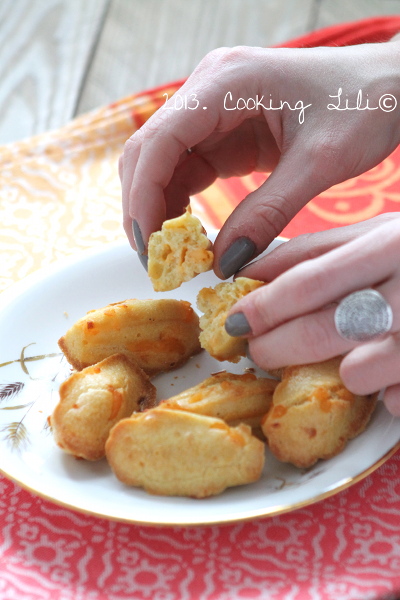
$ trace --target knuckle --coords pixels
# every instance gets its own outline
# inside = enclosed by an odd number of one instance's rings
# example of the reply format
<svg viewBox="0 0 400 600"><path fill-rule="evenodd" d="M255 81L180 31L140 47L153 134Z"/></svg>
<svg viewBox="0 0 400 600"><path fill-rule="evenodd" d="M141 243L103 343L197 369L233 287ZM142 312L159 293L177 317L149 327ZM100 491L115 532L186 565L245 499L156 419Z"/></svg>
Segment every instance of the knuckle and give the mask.
<svg viewBox="0 0 400 600"><path fill-rule="evenodd" d="M264 288L261 288L250 294L248 296L251 302L249 302L248 311L250 314L253 334L258 335L262 332L269 329L278 323L279 323L279 319L278 315L275 311L274 303L268 302L266 296L268 285Z"/></svg>
<svg viewBox="0 0 400 600"><path fill-rule="evenodd" d="M300 235L293 239L294 244L298 245L299 248L301 248L302 256L302 260L305 261L311 260L320 257L321 253L320 248L316 240L315 236L316 234L305 233Z"/></svg>
<svg viewBox="0 0 400 600"><path fill-rule="evenodd" d="M252 211L254 216L252 220L264 238L271 240L281 232L287 224L292 216L292 210L291 203L284 196L275 196L267 201L269 202L258 203L253 206Z"/></svg>
<svg viewBox="0 0 400 600"><path fill-rule="evenodd" d="M195 69L191 77L195 76L204 72L204 71L208 73L209 71L214 69L215 65L219 63L221 59L230 48L224 47L220 47L215 49L214 49L207 53L202 59Z"/></svg>
<svg viewBox="0 0 400 600"><path fill-rule="evenodd" d="M133 154L140 143L141 139L141 135L138 135L139 131L134 133L130 138L125 141L123 152L123 156L127 156L128 157Z"/></svg>
<svg viewBox="0 0 400 600"><path fill-rule="evenodd" d="M242 45L238 45L233 47L225 48L225 51L221 55L219 59L222 64L229 64L227 65L235 64L244 60L248 58L251 51L248 47Z"/></svg>
<svg viewBox="0 0 400 600"><path fill-rule="evenodd" d="M249 61L254 54L254 50L248 46L238 45L240 46L228 47L220 47L209 52L202 60L195 71L215 71L219 72L238 67L242 68L243 64Z"/></svg>
<svg viewBox="0 0 400 600"><path fill-rule="evenodd" d="M310 299L315 299L315 304L319 305L324 304L324 299L327 289L327 281L326 270L317 264L314 260L311 259L303 262L297 269L297 279L295 283L295 289L292 288L293 294L299 307L310 305Z"/></svg>
<svg viewBox="0 0 400 600"><path fill-rule="evenodd" d="M300 339L303 347L307 348L307 354L309 357L310 362L318 362L332 357L336 355L336 351L333 347L332 338L332 333L328 324L325 319L320 317L320 315L314 314L313 317L309 316L299 319Z"/></svg>
<svg viewBox="0 0 400 600"><path fill-rule="evenodd" d="M339 148L343 148L343 143L341 143L336 134L332 132L323 132L325 133L321 136L310 145L307 152L309 162L321 185L325 189L336 183L344 177L344 173L347 168L346 162L342 159L343 151Z"/></svg>
<svg viewBox="0 0 400 600"><path fill-rule="evenodd" d="M356 353L350 352L342 361L339 372L344 385L353 393L362 395L374 392L373 385L371 389L371 384L368 368L357 360ZM373 380L372 384L374 384Z"/></svg>

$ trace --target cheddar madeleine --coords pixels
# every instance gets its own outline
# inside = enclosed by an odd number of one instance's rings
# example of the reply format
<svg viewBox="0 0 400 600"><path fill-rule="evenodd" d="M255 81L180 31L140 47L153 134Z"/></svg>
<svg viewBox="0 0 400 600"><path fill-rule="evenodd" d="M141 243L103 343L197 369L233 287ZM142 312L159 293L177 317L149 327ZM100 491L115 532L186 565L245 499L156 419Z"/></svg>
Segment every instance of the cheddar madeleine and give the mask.
<svg viewBox="0 0 400 600"><path fill-rule="evenodd" d="M328 459L339 453L345 446L347 441L361 433L365 428L376 405L376 395L366 396L355 395L346 389L339 375L340 357L317 364L294 366L283 369L282 380L276 387L271 408L262 422L262 429L267 439L270 450L281 461L291 463L299 467L310 467L319 459Z"/></svg>
<svg viewBox="0 0 400 600"><path fill-rule="evenodd" d="M194 387L188 389L179 394L161 402L159 407L187 411L223 419L228 424L232 426L240 423L244 423L256 429L260 427L262 418L270 408L272 401L272 396L278 382L267 378L257 378L254 373L234 374L225 371L213 375Z"/></svg>
<svg viewBox="0 0 400 600"><path fill-rule="evenodd" d="M197 306L204 314L200 319L200 327L202 331L200 335L200 341L201 345L211 356L220 361L226 360L235 363L239 362L240 358L246 355L246 340L242 338L230 336L226 331L224 325L229 311L236 302L241 298L264 284L263 282L242 277L238 277L234 282L225 282L217 284L215 288L203 288L199 293L197 297Z"/></svg>
<svg viewBox="0 0 400 600"><path fill-rule="evenodd" d="M123 354L116 354L71 376L60 385L60 400L49 419L56 443L67 453L93 461L102 458L105 454L105 443L112 427L120 420L141 409L144 403L148 406L156 404L156 390L145 373L131 360Z"/></svg>
<svg viewBox="0 0 400 600"><path fill-rule="evenodd" d="M250 427L243 425L234 428L230 427L222 420L178 410L156 408L120 421L111 431L106 444L106 457L112 469L119 480L128 485L144 488L148 493L172 496L185 496L201 498L221 493L228 487L252 483L260 478L264 462L264 443L251 435Z"/></svg>
<svg viewBox="0 0 400 600"><path fill-rule="evenodd" d="M199 274L212 268L213 259L212 244L208 239L199 219L191 214L190 205L183 215L164 222L161 230L151 234L148 245L148 273L155 291L166 291L178 288L182 283L190 280Z"/></svg>
<svg viewBox="0 0 400 600"><path fill-rule="evenodd" d="M131 299L88 312L85 316L77 321L58 342L68 361L75 369L79 370L96 363L113 354L121 352L133 358L140 367L150 376L175 368L185 363L189 357L200 351L199 336L199 320L189 302L171 299L147 300Z"/></svg>

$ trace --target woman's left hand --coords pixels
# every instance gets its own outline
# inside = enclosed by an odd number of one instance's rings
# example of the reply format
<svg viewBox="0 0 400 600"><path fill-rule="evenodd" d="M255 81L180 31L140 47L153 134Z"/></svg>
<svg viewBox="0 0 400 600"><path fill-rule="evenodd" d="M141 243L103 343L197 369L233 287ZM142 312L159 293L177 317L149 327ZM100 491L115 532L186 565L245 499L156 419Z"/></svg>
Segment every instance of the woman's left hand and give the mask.
<svg viewBox="0 0 400 600"><path fill-rule="evenodd" d="M289 365L320 362L339 355L345 355L341 364L341 377L347 388L355 394L369 394L386 387L384 401L391 414L400 415L400 213L391 213L354 225L323 233L300 237L283 245L266 257L242 270L240 275L272 282L241 299L231 311L226 322L227 331L233 335L244 334L249 340L249 352L255 363L267 370ZM393 309L393 323L389 333L367 343L354 342L341 337L335 328L334 317L337 303L351 292L371 287L380 292ZM235 313L243 313L239 318L229 318Z"/></svg>

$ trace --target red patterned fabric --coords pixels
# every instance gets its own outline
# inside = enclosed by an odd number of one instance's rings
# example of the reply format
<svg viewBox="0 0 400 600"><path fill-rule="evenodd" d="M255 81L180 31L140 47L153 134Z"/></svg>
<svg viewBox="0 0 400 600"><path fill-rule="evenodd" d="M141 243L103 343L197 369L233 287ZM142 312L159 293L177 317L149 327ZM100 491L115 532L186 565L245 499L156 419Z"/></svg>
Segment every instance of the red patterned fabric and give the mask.
<svg viewBox="0 0 400 600"><path fill-rule="evenodd" d="M159 529L112 522L73 512L36 497L4 478L0 478L0 517L1 521L0 558L0 600L222 600L245 599L276 600L358 600L377 599L394 600L400 597L400 455L399 451L374 473L352 487L324 501L280 516L225 526ZM365 175L335 187L310 203L286 229L288 236L356 221L389 210L398 210L400 196L399 167L400 154L397 150L383 163ZM385 41L400 29L400 17L372 19L328 28L285 44L294 46L350 44L368 41ZM219 182L195 198L210 221L218 227L244 194L259 183L259 174L248 178ZM138 127L163 100L162 92L176 90L179 84L172 84L134 97L144 101L136 105L131 117ZM120 102L108 108L108 113L120 111ZM211 201L219 193L219 207Z"/></svg>

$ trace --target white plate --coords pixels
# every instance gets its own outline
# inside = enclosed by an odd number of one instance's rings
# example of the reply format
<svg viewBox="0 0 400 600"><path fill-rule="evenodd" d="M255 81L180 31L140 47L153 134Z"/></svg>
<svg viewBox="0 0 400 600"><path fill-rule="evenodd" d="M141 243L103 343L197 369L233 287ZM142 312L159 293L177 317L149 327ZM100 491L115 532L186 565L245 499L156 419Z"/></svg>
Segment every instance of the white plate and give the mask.
<svg viewBox="0 0 400 600"><path fill-rule="evenodd" d="M152 496L139 489L126 487L113 476L105 460L94 463L77 460L63 453L55 444L47 424L47 418L58 400L58 385L71 371L59 351L56 340L79 318L91 309L129 298L172 297L189 300L194 306L197 293L201 287L214 285L219 281L211 272L202 275L172 292L155 295L147 277L134 252L125 244L118 244L60 263L30 276L0 295L0 469L3 474L37 495L82 512L121 521L157 525L190 525L232 522L286 512L311 503L336 493L370 473L392 454L400 443L400 419L393 419L380 402L367 430L349 444L340 455L305 471L280 463L267 453L266 467L261 479L255 484L229 489L219 496L201 500ZM218 362L203 354L193 358L182 369L154 378L159 397L168 397L199 382L213 372L225 369L238 373L253 365L246 358L236 365Z"/></svg>

